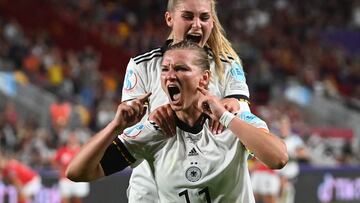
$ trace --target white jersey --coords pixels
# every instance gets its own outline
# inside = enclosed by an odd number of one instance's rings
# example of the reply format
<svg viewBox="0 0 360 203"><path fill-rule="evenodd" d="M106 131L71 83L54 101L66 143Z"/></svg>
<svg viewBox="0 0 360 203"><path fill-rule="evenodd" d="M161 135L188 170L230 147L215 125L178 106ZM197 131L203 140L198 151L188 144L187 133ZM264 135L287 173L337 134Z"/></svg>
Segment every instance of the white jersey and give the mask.
<svg viewBox="0 0 360 203"><path fill-rule="evenodd" d="M186 124L177 119L177 132L175 136L167 138L160 131L156 124L146 121L142 124L138 124L133 127L126 130L119 138L136 160L146 159L150 165L151 171L156 183L159 201L168 203L173 202L185 202L189 203L206 202L224 202L255 203L247 163L249 153L237 137L228 129L222 133L217 135L213 135L207 124L203 115L194 127L190 127ZM268 129L265 122L247 111L238 114L237 117L256 127Z"/></svg>
<svg viewBox="0 0 360 203"><path fill-rule="evenodd" d="M148 92L152 92L149 101L149 106L148 113L160 106L168 103L168 97L162 89L161 86L161 64L166 44L164 47L156 49L131 59L128 64L125 76L122 93L122 101L133 99ZM231 63L223 61L224 73L223 83L222 84L216 74L212 74L212 78L209 85L209 91L220 98L229 97L234 97L240 99L240 104L241 110L250 110L247 102L249 95L248 87L246 83L245 74L241 65L234 61ZM145 203L157 202L157 189L151 173L150 168L146 161L145 161L133 169L128 190L128 199L130 203L147 202ZM210 69L212 73L216 73L214 61L211 61L211 65ZM146 120L149 114L147 114L142 121Z"/></svg>

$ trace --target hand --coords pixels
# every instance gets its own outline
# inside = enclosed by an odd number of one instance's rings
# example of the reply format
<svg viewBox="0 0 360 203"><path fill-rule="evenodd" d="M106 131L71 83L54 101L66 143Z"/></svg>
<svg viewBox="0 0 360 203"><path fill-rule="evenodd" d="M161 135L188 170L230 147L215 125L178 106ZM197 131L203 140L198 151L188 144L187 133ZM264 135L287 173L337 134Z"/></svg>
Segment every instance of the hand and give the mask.
<svg viewBox="0 0 360 203"><path fill-rule="evenodd" d="M150 97L151 93L147 93L135 99L125 102L120 103L118 106L116 114L114 120L112 121L117 123L116 124L121 126L125 128L132 126L139 122L145 114L147 109L148 98Z"/></svg>
<svg viewBox="0 0 360 203"><path fill-rule="evenodd" d="M235 113L239 111L240 109L239 100L235 98L225 98L221 100L221 102L224 106L226 110L234 114Z"/></svg>
<svg viewBox="0 0 360 203"><path fill-rule="evenodd" d="M220 101L227 111L234 113L240 110L240 108L238 100L234 98L225 98ZM211 130L214 134L218 134L224 131L224 126L219 123L218 121L211 119L209 122L209 126Z"/></svg>
<svg viewBox="0 0 360 203"><path fill-rule="evenodd" d="M201 87L198 87L198 91L200 92L202 96L199 100L198 106L202 111L203 112L210 116L211 119L215 121L218 121L222 115L226 110L220 100L215 96L210 93L205 89Z"/></svg>
<svg viewBox="0 0 360 203"><path fill-rule="evenodd" d="M171 108L170 104L166 104L157 108L150 114L149 119L151 121L153 121L161 128L165 135L166 136L170 137L176 134L176 127L174 117L174 113L172 109Z"/></svg>

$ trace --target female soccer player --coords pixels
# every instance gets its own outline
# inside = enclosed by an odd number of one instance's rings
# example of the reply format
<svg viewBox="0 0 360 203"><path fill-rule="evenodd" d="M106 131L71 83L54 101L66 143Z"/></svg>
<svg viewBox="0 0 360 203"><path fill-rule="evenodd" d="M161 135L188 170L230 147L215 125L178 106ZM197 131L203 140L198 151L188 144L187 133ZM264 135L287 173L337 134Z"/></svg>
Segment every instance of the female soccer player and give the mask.
<svg viewBox="0 0 360 203"><path fill-rule="evenodd" d="M86 144L70 164L67 170L67 176L74 181L91 181L119 171L130 165L135 165L145 159L149 164L156 184L159 202L240 202L255 203L254 199L247 164L247 160L250 150L260 160L269 167L273 169L282 168L288 160L286 146L279 138L269 133L265 122L246 110L237 112L236 116L226 110L218 98L210 93L207 89L211 78L210 63L206 52L196 44L187 41L183 41L170 47L165 53L162 61L161 80L161 86L170 102L170 106L173 111L176 125L176 134L170 137L166 134L152 121L155 113L151 113L148 120L125 130L119 137L113 136L117 130L122 130L139 122L145 112L146 108L144 104L150 93L130 102L124 102L119 105L115 118ZM228 128L217 136L211 131L207 122L208 118L219 122Z"/></svg>
<svg viewBox="0 0 360 203"><path fill-rule="evenodd" d="M134 99L148 92L152 92L149 102L148 112L156 112L153 119L161 128L166 134L170 136L175 134L175 122L172 115L172 111L169 105L162 106L169 102L160 85L161 62L163 58L163 53L167 46L181 41L185 39L192 40L202 47L206 47L208 54L211 59L210 70L214 73L209 85L209 91L220 98L225 98L220 101L231 113L240 110L249 110L249 94L248 87L246 83L245 74L241 65L240 60L230 43L226 38L222 27L218 19L216 12L215 0L169 0L165 17L166 24L171 28L169 39L164 46L133 58L129 61L123 86L122 97L123 102ZM133 169L128 190L128 198L130 203L147 202L145 203L157 202L157 197L156 186L151 175L151 170L147 162L145 161ZM222 126L217 122L213 121L210 126L214 132L222 132Z"/></svg>

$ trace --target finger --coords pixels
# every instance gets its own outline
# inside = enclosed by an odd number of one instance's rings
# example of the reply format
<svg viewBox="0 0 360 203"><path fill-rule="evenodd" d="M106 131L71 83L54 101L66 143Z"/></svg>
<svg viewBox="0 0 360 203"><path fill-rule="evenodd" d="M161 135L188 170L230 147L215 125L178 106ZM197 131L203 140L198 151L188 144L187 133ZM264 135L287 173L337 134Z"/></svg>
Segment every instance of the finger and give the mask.
<svg viewBox="0 0 360 203"><path fill-rule="evenodd" d="M168 127L165 123L166 123L166 119L164 115L164 108L158 108L150 115L150 119L156 123L161 129L165 135L166 135L172 132L170 130Z"/></svg>
<svg viewBox="0 0 360 203"><path fill-rule="evenodd" d="M173 134L170 126L167 122L163 122L166 120L165 117L163 117L161 123L160 127L164 132L166 136L171 137L172 133Z"/></svg>
<svg viewBox="0 0 360 203"><path fill-rule="evenodd" d="M134 118L135 112L133 108L130 107L123 110L125 110L123 113L124 120L127 122L130 122L134 120Z"/></svg>
<svg viewBox="0 0 360 203"><path fill-rule="evenodd" d="M236 112L235 111L235 108L232 106L225 104L224 106L226 110L232 113Z"/></svg>
<svg viewBox="0 0 360 203"><path fill-rule="evenodd" d="M139 116L140 113L142 113L143 106L139 101L135 99L135 100L128 101L125 103L129 106L128 107L132 109L134 113L134 116Z"/></svg>
<svg viewBox="0 0 360 203"><path fill-rule="evenodd" d="M142 117L143 111L144 113L144 107L145 109L146 105L144 105L138 100L136 100L135 103L134 107L136 108L137 116L138 117Z"/></svg>
<svg viewBox="0 0 360 203"><path fill-rule="evenodd" d="M214 122L212 127L212 131L214 134L218 134L218 126L220 125L219 122L215 121Z"/></svg>
<svg viewBox="0 0 360 203"><path fill-rule="evenodd" d="M209 104L205 101L203 102L202 103L201 107L203 111L204 112L208 114L208 115L211 114L211 110Z"/></svg>
<svg viewBox="0 0 360 203"><path fill-rule="evenodd" d="M219 124L216 130L217 134L219 134L223 132L225 128L225 127L218 122Z"/></svg>
<svg viewBox="0 0 360 203"><path fill-rule="evenodd" d="M222 99L221 102L224 105L225 109L232 113L233 113L239 110L240 109L240 105L238 100L233 98L224 98L226 99Z"/></svg>
<svg viewBox="0 0 360 203"><path fill-rule="evenodd" d="M133 100L130 100L126 102L126 105L131 106L133 104Z"/></svg>
<svg viewBox="0 0 360 203"><path fill-rule="evenodd" d="M197 88L199 92L205 96L209 95L209 93L205 88L198 86Z"/></svg>
<svg viewBox="0 0 360 203"><path fill-rule="evenodd" d="M214 120L210 118L208 122L210 130L212 131L213 121Z"/></svg>
<svg viewBox="0 0 360 203"><path fill-rule="evenodd" d="M144 109L148 109L144 107L147 107L147 105L142 104L139 99L135 99L133 100L128 101L127 100L126 105L129 105L127 106L131 108L136 112L136 116L139 118L142 118L143 117ZM145 112L146 114L146 111Z"/></svg>
<svg viewBox="0 0 360 203"><path fill-rule="evenodd" d="M165 136L170 136L172 133L170 127L169 129L169 125L167 125L167 122L163 122L167 120L166 119L164 115L162 114L164 113L159 113L157 119L156 117L156 121L155 121L162 130L164 132Z"/></svg>
<svg viewBox="0 0 360 203"><path fill-rule="evenodd" d="M147 104L148 102L148 100L152 93L150 92L148 93L147 93L143 95L138 98L141 103L143 104Z"/></svg>
<svg viewBox="0 0 360 203"><path fill-rule="evenodd" d="M176 132L176 128L174 116L174 113L170 106L171 105L167 105L167 109L166 107L167 112L167 116L169 119L168 127L169 127L171 135L174 135Z"/></svg>
<svg viewBox="0 0 360 203"><path fill-rule="evenodd" d="M143 110L139 117L141 119L146 113L148 107L146 105L145 107L144 105Z"/></svg>

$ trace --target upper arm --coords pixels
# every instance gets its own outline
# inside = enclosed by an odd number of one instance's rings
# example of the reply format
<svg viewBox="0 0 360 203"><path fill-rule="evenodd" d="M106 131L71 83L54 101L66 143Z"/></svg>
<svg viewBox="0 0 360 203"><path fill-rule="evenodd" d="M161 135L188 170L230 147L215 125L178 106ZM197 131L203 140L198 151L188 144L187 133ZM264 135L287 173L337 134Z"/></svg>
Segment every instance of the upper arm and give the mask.
<svg viewBox="0 0 360 203"><path fill-rule="evenodd" d="M144 159L154 154L159 144L159 142L163 141L165 138L161 132L160 128L156 126L156 124L147 120L146 122L136 124L136 125L131 127L124 130L123 134L119 135L119 138L132 155L137 159Z"/></svg>
<svg viewBox="0 0 360 203"><path fill-rule="evenodd" d="M101 167L105 175L107 176L122 170L126 168L128 166L134 163L135 163L136 159L133 157L119 138L116 138L112 143L106 150L100 162Z"/></svg>
<svg viewBox="0 0 360 203"><path fill-rule="evenodd" d="M245 73L242 66L238 63L234 61L230 62L232 63L224 63L225 72L224 77L224 96L227 97L231 97L231 96L236 98L248 101L249 99L249 90L246 81Z"/></svg>

